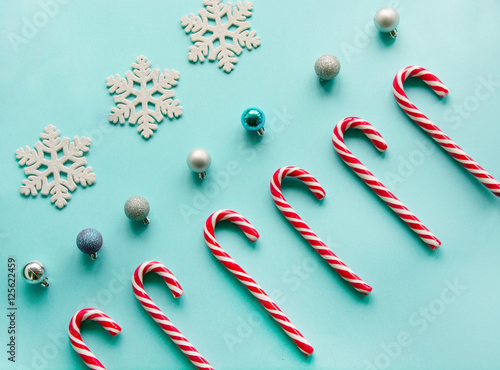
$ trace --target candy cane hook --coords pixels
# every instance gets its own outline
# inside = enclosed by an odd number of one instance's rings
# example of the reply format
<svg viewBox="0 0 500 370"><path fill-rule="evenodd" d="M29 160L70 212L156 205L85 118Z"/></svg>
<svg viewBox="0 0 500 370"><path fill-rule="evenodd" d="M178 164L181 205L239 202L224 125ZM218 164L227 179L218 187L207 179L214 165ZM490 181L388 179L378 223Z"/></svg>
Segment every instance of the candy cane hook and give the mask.
<svg viewBox="0 0 500 370"><path fill-rule="evenodd" d="M280 309L253 279L223 250L217 242L214 235L214 229L216 224L220 221L226 220L235 224L243 231L245 235L250 241L254 242L258 239L259 235L256 229L243 217L235 211L227 210L219 210L208 217L204 230L204 236L207 245L215 257L256 297L263 306L277 322L285 332L295 343L300 350L307 356L312 354L313 348L303 336L293 325Z"/></svg>
<svg viewBox="0 0 500 370"><path fill-rule="evenodd" d="M110 335L115 336L121 332L121 328L108 316L98 309L87 308L79 311L74 315L70 321L68 331L71 345L76 352L90 369L101 370L105 370L105 367L101 363L85 344L82 339L80 332L80 328L83 321L88 320L92 320L98 322Z"/></svg>
<svg viewBox="0 0 500 370"><path fill-rule="evenodd" d="M314 177L306 171L297 167L288 166L278 169L274 174L270 183L271 195L276 206L289 222L330 265L334 269L338 272L340 276L348 282L358 291L363 294L369 294L372 288L362 280L338 258L314 232L309 227L291 207L282 194L281 185L282 180L286 177L292 177L296 178L304 183L318 199L323 199L326 193L322 187Z"/></svg>
<svg viewBox="0 0 500 370"><path fill-rule="evenodd" d="M342 160L372 189L431 249L437 249L441 244L439 240L431 233L413 213L391 192L349 151L344 142L344 132L350 128L355 128L361 130L369 139L377 149L382 152L387 149L387 144L378 131L368 122L356 117L347 117L336 125L333 131L332 139L335 149Z"/></svg>
<svg viewBox="0 0 500 370"><path fill-rule="evenodd" d="M148 261L141 264L135 271L132 280L133 291L137 299L143 307L151 316L154 320L188 358L194 366L200 369L213 369L212 367L180 332L154 303L144 289L143 284L143 277L149 272L154 272L162 277L175 298L179 297L183 294L183 290L174 274L167 269L162 263L154 261Z"/></svg>
<svg viewBox="0 0 500 370"><path fill-rule="evenodd" d="M405 93L403 84L406 79L410 77L417 77L426 83L438 96L443 97L447 95L449 91L445 85L432 73L424 68L416 66L409 66L399 71L395 77L393 83L393 91L395 99L404 112L425 131L445 150L467 170L495 195L500 197L500 183L480 166L446 135L413 104L410 101Z"/></svg>

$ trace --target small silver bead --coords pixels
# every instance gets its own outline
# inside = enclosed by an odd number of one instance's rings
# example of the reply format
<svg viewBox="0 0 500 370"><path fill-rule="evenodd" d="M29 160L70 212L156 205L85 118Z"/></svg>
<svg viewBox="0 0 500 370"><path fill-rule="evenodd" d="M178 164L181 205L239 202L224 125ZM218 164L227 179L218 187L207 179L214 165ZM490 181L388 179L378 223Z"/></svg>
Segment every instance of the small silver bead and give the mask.
<svg viewBox="0 0 500 370"><path fill-rule="evenodd" d="M145 225L149 224L149 220L148 216L150 211L150 207L149 203L145 197L139 196L132 196L125 202L124 209L125 213L128 218L134 221L142 221Z"/></svg>
<svg viewBox="0 0 500 370"><path fill-rule="evenodd" d="M204 179L206 176L206 172L211 164L211 157L209 153L205 150L201 148L198 148L193 150L188 154L187 159L187 163L189 167L193 172L198 173L201 179Z"/></svg>
<svg viewBox="0 0 500 370"><path fill-rule="evenodd" d="M398 12L394 9L390 7L384 7L377 11L374 17L374 21L375 25L380 32L386 32L390 33L391 37L396 38L397 36L397 31L396 27L398 26L399 22L399 16Z"/></svg>
<svg viewBox="0 0 500 370"><path fill-rule="evenodd" d="M328 54L324 54L317 59L315 63L314 68L315 72L320 80L326 81L335 78L338 74L340 70L340 63L338 59L334 55Z"/></svg>
<svg viewBox="0 0 500 370"><path fill-rule="evenodd" d="M39 261L35 260L28 263L23 267L22 274L24 280L30 284L41 284L44 288L49 286L48 278L45 277L45 267L43 263Z"/></svg>

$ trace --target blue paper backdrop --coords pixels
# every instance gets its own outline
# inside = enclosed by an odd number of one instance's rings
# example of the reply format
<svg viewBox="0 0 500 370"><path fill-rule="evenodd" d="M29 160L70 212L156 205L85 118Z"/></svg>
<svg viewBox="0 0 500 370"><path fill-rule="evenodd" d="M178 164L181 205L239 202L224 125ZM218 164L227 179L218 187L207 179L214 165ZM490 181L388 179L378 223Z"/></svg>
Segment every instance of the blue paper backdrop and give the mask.
<svg viewBox="0 0 500 370"><path fill-rule="evenodd" d="M421 82L409 81L405 86L410 99L495 177L500 177L498 108L500 101L499 1L394 1L401 16L398 39L393 43L372 30L372 16L385 1L255 1L251 23L263 43L257 50L243 52L233 73L225 74L215 63L191 64L186 57L191 41L180 26L180 17L200 10L203 1L70 1L62 2L20 0L1 4L0 73L2 95L0 261L1 293L6 294L8 256L17 260L17 363L7 361L7 300L2 297L0 335L3 350L0 367L8 369L46 369L85 368L67 340L67 326L72 315L81 307L101 308L121 325L124 331L114 339L94 323L85 324L83 339L109 369L190 368L189 362L135 300L130 282L134 269L145 260L161 260L176 274L186 293L175 301L160 278L148 275L145 286L153 299L215 368L307 369L320 368L497 368L500 333L498 282L500 202L423 133L397 106L390 87L396 71L410 64L422 65L438 75L450 89L450 96L442 100ZM57 210L46 197L26 198L18 193L24 172L15 159L16 148L34 144L48 123L57 126L63 136L91 136L93 145L86 157L98 180L87 189L77 188L65 209ZM155 68L180 70L180 83L174 90L185 111L180 119L163 121L151 140L145 141L130 125L114 126L107 122L108 111L115 105L105 86L107 76L125 73L138 55L146 55ZM348 132L346 141L350 149L442 240L442 248L432 252L340 161L331 144L331 131L338 121L351 114L367 119L382 133L390 148L380 155L360 133ZM252 246L235 226L221 225L216 233L219 242L276 301L316 350L306 359L251 295L213 257L204 243L202 229L207 216L221 208L234 209L249 219L260 232L260 240ZM324 241L374 289L369 298L360 296L336 274L282 217L271 200L268 183L274 171L284 165L300 166L315 175L328 194L323 202L316 201L304 185L290 180L284 186L285 197ZM137 193L147 197L151 205L151 224L146 228L130 223L123 213L124 200ZM104 247L95 263L75 248L76 234L85 227L95 227L103 233ZM214 159L206 182L198 183L185 164L186 153L197 146L208 149ZM312 69L317 56L328 52L339 56L343 69L332 84L320 85ZM266 136L260 141L240 127L240 113L249 106L260 106L268 117ZM47 290L20 281L20 267L32 258L45 261L51 285ZM34 20L40 25L30 32L23 25Z"/></svg>

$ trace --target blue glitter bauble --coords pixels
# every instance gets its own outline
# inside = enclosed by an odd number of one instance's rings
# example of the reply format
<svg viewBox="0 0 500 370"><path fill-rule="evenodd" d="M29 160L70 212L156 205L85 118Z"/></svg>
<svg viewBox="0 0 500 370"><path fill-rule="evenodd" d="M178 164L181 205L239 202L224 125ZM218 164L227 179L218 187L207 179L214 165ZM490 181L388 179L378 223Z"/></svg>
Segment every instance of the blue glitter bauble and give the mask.
<svg viewBox="0 0 500 370"><path fill-rule="evenodd" d="M93 228L88 228L83 230L78 234L76 242L78 247L83 253L88 254L92 254L97 252L101 248L103 243L103 239L101 233L97 230Z"/></svg>
<svg viewBox="0 0 500 370"><path fill-rule="evenodd" d="M265 121L265 115L260 109L256 108L249 108L242 113L241 119L242 125L248 130L253 131L257 131L263 128Z"/></svg>

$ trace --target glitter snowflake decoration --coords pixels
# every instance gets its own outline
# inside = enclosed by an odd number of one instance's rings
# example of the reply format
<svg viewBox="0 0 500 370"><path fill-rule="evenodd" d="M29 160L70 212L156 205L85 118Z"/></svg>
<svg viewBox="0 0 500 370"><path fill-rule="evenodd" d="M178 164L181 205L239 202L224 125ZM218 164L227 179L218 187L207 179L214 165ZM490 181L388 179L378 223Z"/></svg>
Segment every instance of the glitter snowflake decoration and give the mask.
<svg viewBox="0 0 500 370"><path fill-rule="evenodd" d="M194 45L189 48L188 59L193 62L203 61L208 54L208 60L213 61L217 58L219 61L218 65L226 72L231 72L234 68L238 60L234 55L240 55L244 46L249 50L260 46L260 38L256 34L256 30L249 31L250 26L250 22L246 21L252 14L253 6L251 2L246 1L242 4L239 0L234 7L231 3L221 3L221 0L204 0L205 7L199 11L199 16L195 16L191 13L181 19L181 24L185 29L185 33L192 33L190 37ZM218 46L213 45L218 41Z"/></svg>
<svg viewBox="0 0 500 370"><path fill-rule="evenodd" d="M139 56L132 65L133 71L127 71L123 79L120 75L112 76L107 78L107 85L111 94L115 94L114 99L117 106L112 108L109 117L109 121L115 124L119 121L123 125L128 118L129 125L134 125L139 122L138 130L144 138L148 139L158 127L156 123L160 123L166 114L171 119L178 117L182 114L182 108L179 104L179 100L173 100L174 94L172 87L178 85L179 72L174 70L169 71L166 68L161 75L160 70L156 69L150 70L151 63L145 56Z"/></svg>
<svg viewBox="0 0 500 370"><path fill-rule="evenodd" d="M26 196L31 195L36 196L40 188L42 195L52 194L51 201L59 208L63 208L71 197L70 191L74 191L78 183L83 187L95 183L95 175L90 167L84 167L87 163L82 153L89 151L91 139L86 137L74 137L72 143L68 137L60 138L60 131L50 124L40 136L41 140L36 142L33 150L28 146L16 150L16 157L20 165L25 167L25 173L29 178L23 180L20 192Z"/></svg>

